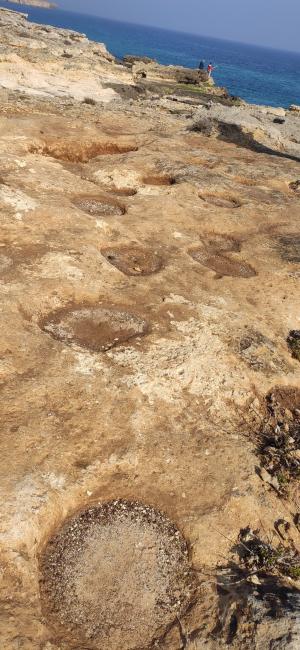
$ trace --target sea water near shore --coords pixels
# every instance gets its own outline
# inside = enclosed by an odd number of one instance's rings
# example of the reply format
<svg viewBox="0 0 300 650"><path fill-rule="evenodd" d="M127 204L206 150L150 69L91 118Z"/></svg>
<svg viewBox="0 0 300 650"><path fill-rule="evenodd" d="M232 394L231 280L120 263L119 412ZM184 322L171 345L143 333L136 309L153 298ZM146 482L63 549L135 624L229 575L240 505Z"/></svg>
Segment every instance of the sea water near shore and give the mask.
<svg viewBox="0 0 300 650"><path fill-rule="evenodd" d="M293 103L300 103L300 53L280 51L200 36L112 21L92 16L53 9L49 10L23 5L14 5L0 1L0 7L9 8L27 13L32 21L71 29L85 33L90 39L103 42L113 54L121 58L126 54L146 55L156 59L159 63L181 65L193 68L197 67L200 59L213 62L217 67L214 73L216 83L227 88L231 94L237 95L251 103L263 104L286 107Z"/></svg>

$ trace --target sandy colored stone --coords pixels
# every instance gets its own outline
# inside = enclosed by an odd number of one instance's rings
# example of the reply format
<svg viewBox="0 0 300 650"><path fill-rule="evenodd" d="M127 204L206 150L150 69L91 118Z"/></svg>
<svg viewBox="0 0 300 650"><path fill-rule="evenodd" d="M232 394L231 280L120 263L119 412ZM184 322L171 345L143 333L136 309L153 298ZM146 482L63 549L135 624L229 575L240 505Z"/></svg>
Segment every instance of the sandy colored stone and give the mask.
<svg viewBox="0 0 300 650"><path fill-rule="evenodd" d="M290 331L299 330L299 192L299 165L286 150L265 153L190 130L199 109L189 102L174 113L174 104L150 87L136 88L130 71L113 60L103 47L69 31L28 24L23 17L1 9L0 216L0 278L1 494L0 547L1 575L1 647L8 650L70 650L69 640L44 613L40 589L42 558L49 541L78 513L113 500L128 500L163 513L187 543L189 566L194 567L198 585L188 609L177 619L159 619L159 648L174 650L184 647L215 650L226 646L232 606L230 591L225 614L219 586L222 565L227 567L240 529L250 525L274 536L274 522L280 518L289 520L291 541L299 549L299 531L293 521L299 502L298 486L291 483L289 497L284 500L257 474L256 433L264 413L265 395L278 385L290 391L300 385L300 366L286 343ZM232 641L233 650L261 650L282 637L286 648L299 641L298 611L271 624L263 612L259 628L252 627L256 599ZM129 567L137 582L137 550L130 545ZM138 639L141 648L146 648L155 625ZM81 100L94 89L95 104ZM67 47L74 55L73 63L62 55ZM25 46L30 36L41 48ZM82 650L82 640L72 639L73 647ZM139 599L146 594L139 584Z"/></svg>

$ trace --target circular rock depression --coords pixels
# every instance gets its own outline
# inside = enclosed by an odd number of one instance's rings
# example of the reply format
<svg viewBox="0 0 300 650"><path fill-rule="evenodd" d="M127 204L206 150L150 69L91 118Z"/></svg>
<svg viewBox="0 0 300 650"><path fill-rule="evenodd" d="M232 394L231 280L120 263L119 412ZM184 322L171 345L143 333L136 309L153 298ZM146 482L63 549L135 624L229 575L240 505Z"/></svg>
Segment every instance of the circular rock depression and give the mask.
<svg viewBox="0 0 300 650"><path fill-rule="evenodd" d="M124 245L115 248L111 247L102 249L101 252L108 262L114 266L119 270L128 276L147 275L158 272L162 268L163 264L161 257L154 251L135 245Z"/></svg>
<svg viewBox="0 0 300 650"><path fill-rule="evenodd" d="M257 274L254 268L243 260L231 259L225 255L214 253L213 251L202 249L198 249L190 250L189 253L194 260L213 271L220 276L228 276L246 278L250 278L256 276Z"/></svg>
<svg viewBox="0 0 300 650"><path fill-rule="evenodd" d="M113 186L110 188L113 193L114 194L118 196L131 197L136 195L137 193L137 189L128 187L124 187L122 188Z"/></svg>
<svg viewBox="0 0 300 650"><path fill-rule="evenodd" d="M171 176L164 174L157 174L153 173L155 174L150 174L142 178L142 183L146 185L159 186L170 186L175 184L176 182L175 178Z"/></svg>
<svg viewBox="0 0 300 650"><path fill-rule="evenodd" d="M285 261L293 263L300 263L300 236L297 234L291 234L293 233L277 238L277 247L281 256L281 258Z"/></svg>
<svg viewBox="0 0 300 650"><path fill-rule="evenodd" d="M86 648L95 648L103 650L127 650L147 647L162 636L166 630L188 606L193 590L192 572L189 565L187 544L178 530L162 513L140 503L117 500L92 507L69 519L47 544L40 561L41 582L40 587L43 613L60 638L68 641L68 648L81 643Z"/></svg>
<svg viewBox="0 0 300 650"><path fill-rule="evenodd" d="M60 139L42 143L32 143L29 148L29 153L38 154L51 157L55 159L67 162L81 163L85 163L101 155L109 155L125 153L138 150L138 148L134 143L130 144L111 142L76 141Z"/></svg>
<svg viewBox="0 0 300 650"><path fill-rule="evenodd" d="M90 215L95 216L120 216L125 214L126 210L124 206L112 200L109 200L105 197L81 197L73 201L73 205L83 211Z"/></svg>
<svg viewBox="0 0 300 650"><path fill-rule="evenodd" d="M145 335L150 329L148 323L138 316L114 307L78 305L63 308L51 314L40 322L40 327L54 338L70 345L74 343L96 352L105 351L125 342L135 337Z"/></svg>
<svg viewBox="0 0 300 650"><path fill-rule="evenodd" d="M217 193L209 192L199 192L199 198L207 203L217 207L225 208L229 209L241 207L242 203L237 197L226 193L221 192Z"/></svg>

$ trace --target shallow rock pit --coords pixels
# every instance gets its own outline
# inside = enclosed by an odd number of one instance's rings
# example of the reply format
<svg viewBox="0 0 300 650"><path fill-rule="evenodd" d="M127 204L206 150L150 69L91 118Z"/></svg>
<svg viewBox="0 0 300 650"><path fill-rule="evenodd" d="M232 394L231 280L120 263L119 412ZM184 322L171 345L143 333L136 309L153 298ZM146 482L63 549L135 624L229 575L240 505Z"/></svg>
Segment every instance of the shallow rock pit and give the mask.
<svg viewBox="0 0 300 650"><path fill-rule="evenodd" d="M256 276L257 274L254 268L243 260L232 259L224 255L202 248L189 250L189 253L194 260L213 271L219 276L226 276L246 278L250 278Z"/></svg>
<svg viewBox="0 0 300 650"><path fill-rule="evenodd" d="M199 194L199 198L203 201L207 203L217 207L231 209L235 209L241 207L242 203L237 197L229 195L230 194L224 193L202 192Z"/></svg>
<svg viewBox="0 0 300 650"><path fill-rule="evenodd" d="M163 267L163 262L158 253L143 247L134 245L125 245L121 246L105 248L101 250L102 254L109 263L125 274L129 276L149 275L157 272Z"/></svg>
<svg viewBox="0 0 300 650"><path fill-rule="evenodd" d="M282 259L285 261L293 263L300 263L300 235L291 233L281 237L276 240L276 245Z"/></svg>
<svg viewBox="0 0 300 650"><path fill-rule="evenodd" d="M126 208L122 205L118 203L113 201L109 201L105 198L97 197L81 197L73 201L73 205L81 210L86 213L92 216L123 216L126 212Z"/></svg>
<svg viewBox="0 0 300 650"><path fill-rule="evenodd" d="M176 182L175 178L174 177L168 175L150 174L142 178L142 182L144 185L161 186L170 186L175 184Z"/></svg>
<svg viewBox="0 0 300 650"><path fill-rule="evenodd" d="M128 650L148 647L161 637L188 605L193 591L193 579L189 564L187 544L173 523L157 510L137 502L116 500L90 507L65 522L60 530L50 539L41 556L40 565L41 580L40 589L43 613L57 638L67 642L69 648L78 647L106 650Z"/></svg>
<svg viewBox="0 0 300 650"><path fill-rule="evenodd" d="M120 308L108 306L93 306L80 304L66 307L59 310L49 315L39 322L41 329L49 334L55 339L59 340L68 345L76 344L84 348L90 349L95 352L103 352L136 337L143 336L149 332L149 323L136 315L128 312Z"/></svg>
<svg viewBox="0 0 300 650"><path fill-rule="evenodd" d="M133 188L121 188L111 187L111 191L116 195L119 196L123 196L128 197L135 196L137 193L137 189Z"/></svg>
<svg viewBox="0 0 300 650"><path fill-rule="evenodd" d="M125 153L132 151L137 151L138 147L133 144L129 145L107 142L76 142L59 140L46 143L39 143L30 145L29 149L29 153L37 154L54 158L65 162L80 163L85 163L101 155L111 155Z"/></svg>

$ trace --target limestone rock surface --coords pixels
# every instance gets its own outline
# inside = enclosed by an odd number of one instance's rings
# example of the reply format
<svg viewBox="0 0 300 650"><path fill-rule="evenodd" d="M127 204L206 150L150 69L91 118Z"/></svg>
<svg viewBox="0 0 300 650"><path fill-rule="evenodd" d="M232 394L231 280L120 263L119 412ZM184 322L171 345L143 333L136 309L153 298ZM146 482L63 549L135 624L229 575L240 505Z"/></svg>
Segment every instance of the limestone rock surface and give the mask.
<svg viewBox="0 0 300 650"><path fill-rule="evenodd" d="M195 117L193 128L203 132L208 135L212 135L245 146L269 153L275 152L290 156L300 161L300 124L290 111L285 112L284 109L275 109L271 107L252 106L248 105L236 106L224 106L220 104L214 104L208 107L201 107Z"/></svg>
<svg viewBox="0 0 300 650"><path fill-rule="evenodd" d="M273 545L299 550L299 487L296 481L285 482L284 466L277 476L280 493L261 478L258 439L269 406L269 429L279 442L282 426L296 453L297 437L293 414L300 411L300 364L288 345L288 334L299 330L300 299L299 180L297 117L254 107L219 107L221 98L193 85L134 79L131 68L116 61L101 44L92 43L82 34L29 23L23 15L0 9L0 296L0 387L1 391L0 646L5 650L125 650L136 648L266 650L299 647L299 580L273 574L265 576L241 574L236 543L240 530L250 525L273 539ZM283 416L278 425L270 394L281 394ZM205 117L212 129L190 129ZM248 136L235 140L232 136L233 125ZM284 538L275 522L286 521ZM275 118L287 120L282 126L272 122Z"/></svg>

